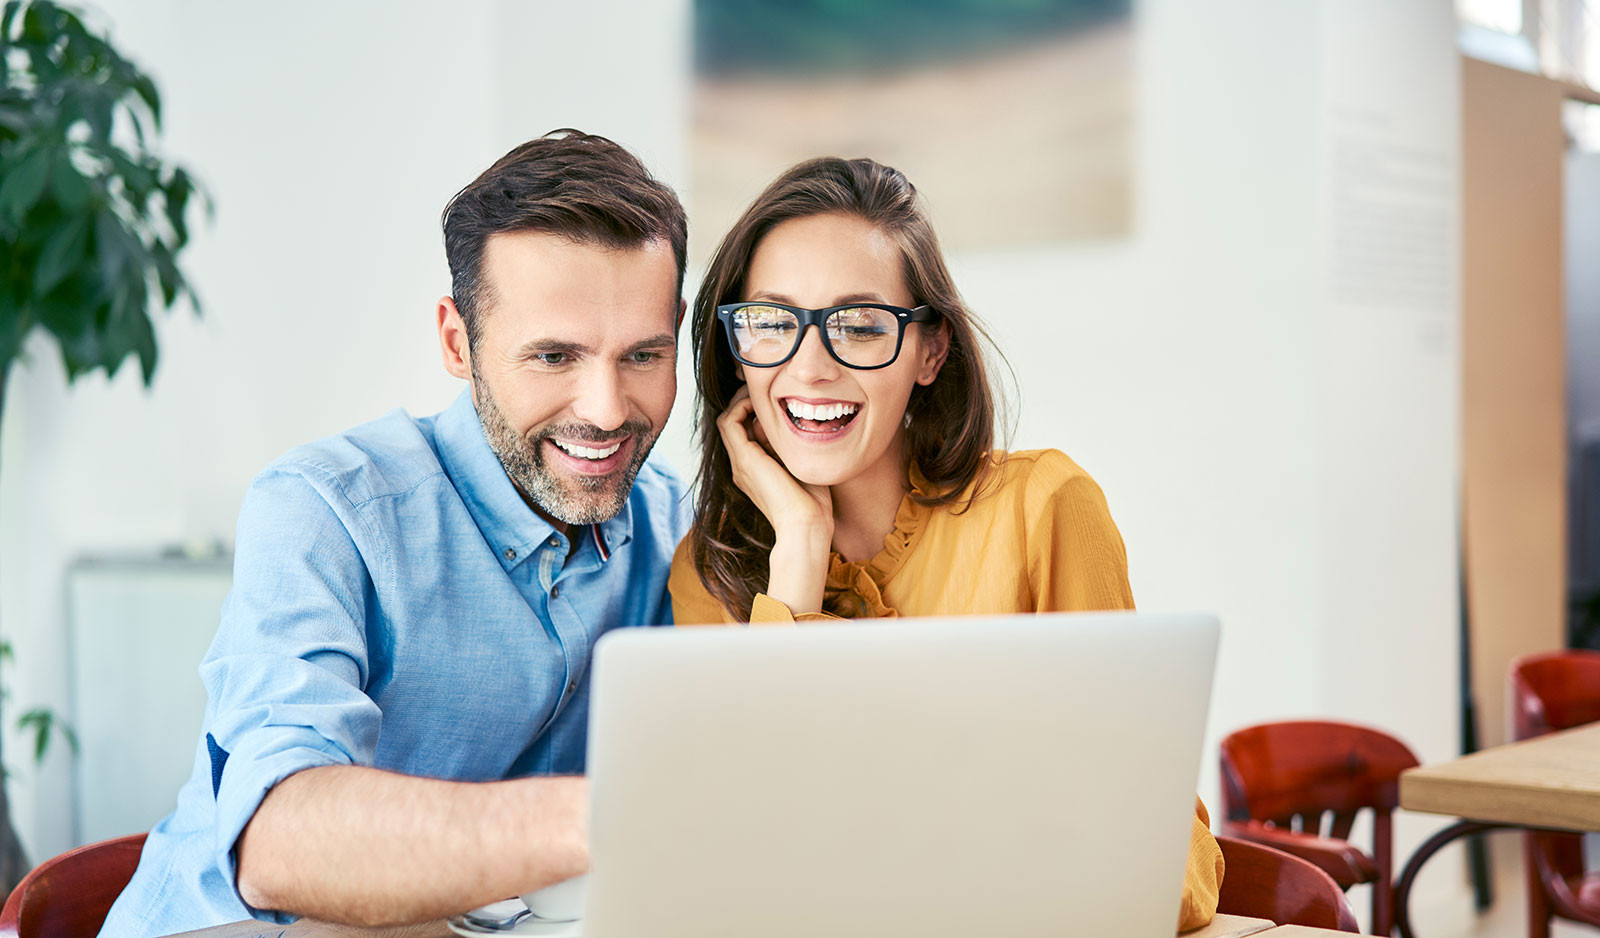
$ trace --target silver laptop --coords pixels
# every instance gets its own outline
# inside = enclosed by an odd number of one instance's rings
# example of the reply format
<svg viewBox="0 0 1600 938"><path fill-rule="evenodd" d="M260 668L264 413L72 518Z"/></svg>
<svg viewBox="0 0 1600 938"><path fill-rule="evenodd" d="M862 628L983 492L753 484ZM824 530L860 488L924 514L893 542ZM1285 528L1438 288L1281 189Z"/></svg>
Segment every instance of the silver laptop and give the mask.
<svg viewBox="0 0 1600 938"><path fill-rule="evenodd" d="M793 628L629 629L609 633L596 648L589 742L592 868L583 925L584 938L801 938L1079 935L1171 938L1177 921L1219 626L1212 616L1111 613L864 621Z"/></svg>

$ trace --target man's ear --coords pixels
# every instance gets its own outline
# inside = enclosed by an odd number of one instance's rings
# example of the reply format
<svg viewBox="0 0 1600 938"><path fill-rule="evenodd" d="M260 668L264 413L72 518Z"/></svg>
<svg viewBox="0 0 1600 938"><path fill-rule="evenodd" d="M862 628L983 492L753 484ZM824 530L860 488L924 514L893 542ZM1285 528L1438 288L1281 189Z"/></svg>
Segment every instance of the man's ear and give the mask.
<svg viewBox="0 0 1600 938"><path fill-rule="evenodd" d="M470 381L472 372L470 343L464 321L452 297L444 296L439 301L436 312L437 328L444 367L452 376Z"/></svg>
<svg viewBox="0 0 1600 938"><path fill-rule="evenodd" d="M928 386L935 381L949 353L950 339L950 328L948 322L942 319L938 323L937 328L932 330L923 329L922 355L916 380L919 385Z"/></svg>

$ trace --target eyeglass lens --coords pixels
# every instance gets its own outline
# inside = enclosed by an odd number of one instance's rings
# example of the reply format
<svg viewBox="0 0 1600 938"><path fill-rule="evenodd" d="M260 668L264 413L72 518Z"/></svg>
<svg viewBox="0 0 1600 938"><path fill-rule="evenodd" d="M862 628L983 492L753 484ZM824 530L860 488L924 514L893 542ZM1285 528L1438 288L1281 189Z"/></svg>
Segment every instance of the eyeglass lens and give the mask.
<svg viewBox="0 0 1600 938"><path fill-rule="evenodd" d="M838 309L827 316L824 326L828 342L837 356L846 363L861 367L882 366L893 360L896 350L899 328L896 316L891 311L869 307ZM771 364L785 359L795 348L800 338L800 324L796 314L779 307L755 305L738 308L730 317L734 341L740 357L753 364Z"/></svg>

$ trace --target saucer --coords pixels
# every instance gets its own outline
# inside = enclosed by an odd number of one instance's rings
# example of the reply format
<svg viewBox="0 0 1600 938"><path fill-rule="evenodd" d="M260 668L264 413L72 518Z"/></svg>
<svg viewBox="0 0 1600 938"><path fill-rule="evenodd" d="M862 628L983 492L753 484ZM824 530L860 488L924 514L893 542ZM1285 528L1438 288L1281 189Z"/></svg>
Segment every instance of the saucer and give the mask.
<svg viewBox="0 0 1600 938"><path fill-rule="evenodd" d="M538 938L582 938L582 921L562 922L549 922L529 917L523 919L509 929L493 929L477 925L467 920L465 916L456 916L447 920L446 924L455 934L475 938L487 935L512 936L538 936Z"/></svg>

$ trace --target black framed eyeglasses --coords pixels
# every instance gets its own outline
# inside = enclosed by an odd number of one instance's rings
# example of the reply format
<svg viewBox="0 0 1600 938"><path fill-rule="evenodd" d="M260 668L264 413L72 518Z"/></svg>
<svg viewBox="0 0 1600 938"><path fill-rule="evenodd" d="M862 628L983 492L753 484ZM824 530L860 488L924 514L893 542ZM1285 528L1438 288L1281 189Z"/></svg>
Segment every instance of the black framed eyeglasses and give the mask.
<svg viewBox="0 0 1600 938"><path fill-rule="evenodd" d="M808 326L817 326L829 354L843 366L863 370L882 368L894 363L899 354L907 324L938 321L939 313L925 305L910 309L885 304L857 303L818 309L811 309L768 302L745 302L719 305L717 310L736 360L749 367L774 367L786 363L797 351Z"/></svg>

